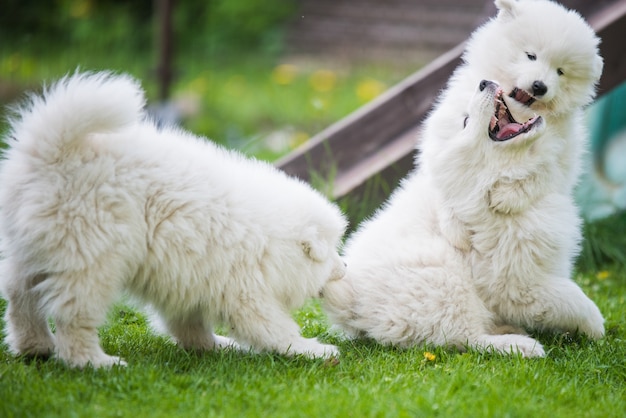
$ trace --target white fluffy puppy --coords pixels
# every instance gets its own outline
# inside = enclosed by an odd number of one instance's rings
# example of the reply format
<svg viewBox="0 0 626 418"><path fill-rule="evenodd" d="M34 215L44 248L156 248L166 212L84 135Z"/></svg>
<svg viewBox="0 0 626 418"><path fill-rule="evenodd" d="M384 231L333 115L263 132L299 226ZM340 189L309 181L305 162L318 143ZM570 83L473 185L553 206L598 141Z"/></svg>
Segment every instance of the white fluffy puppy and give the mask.
<svg viewBox="0 0 626 418"><path fill-rule="evenodd" d="M418 166L373 218L361 224L344 249L348 272L343 281L329 283L324 290L325 306L334 323L351 335L365 335L384 343L406 346L425 343L482 349L508 353L517 351L528 357L545 355L540 343L525 335L524 329L581 332L595 339L604 334L603 317L596 306L570 278L581 235L580 222L572 197L585 137L582 121L582 107L591 101L603 65L597 49L598 39L579 15L549 1L496 0L498 16L476 31L468 44L463 63L456 71L426 123ZM501 86L483 79L499 80Z"/></svg>
<svg viewBox="0 0 626 418"><path fill-rule="evenodd" d="M181 131L157 128L143 119L144 95L138 84L129 77L102 73L68 76L18 110L6 139L10 147L0 168L0 224L2 260L2 291L8 302L6 314L6 343L14 354L41 355L52 353L71 366L107 366L124 362L103 352L96 333L113 301L125 290L152 307L174 339L184 348L209 349L234 344L232 340L212 334L213 324L225 324L236 341L252 348L313 357L338 355L337 347L302 337L289 311L302 305L307 297L317 296L326 281L341 278L346 270L336 250L345 229L345 219L336 206L302 182L288 177L268 164L252 160ZM48 328L48 317L55 321L54 335Z"/></svg>

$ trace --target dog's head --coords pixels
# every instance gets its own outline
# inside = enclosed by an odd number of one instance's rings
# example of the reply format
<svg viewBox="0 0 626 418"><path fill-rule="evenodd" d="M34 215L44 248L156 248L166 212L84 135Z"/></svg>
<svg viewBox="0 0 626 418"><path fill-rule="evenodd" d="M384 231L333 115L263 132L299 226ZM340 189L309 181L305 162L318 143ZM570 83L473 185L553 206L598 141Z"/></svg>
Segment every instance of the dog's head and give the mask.
<svg viewBox="0 0 626 418"><path fill-rule="evenodd" d="M601 75L603 62L598 52L599 39L579 14L548 0L494 0L498 10L497 16L475 32L470 41L464 58L477 77L498 80L504 92L503 97L512 113L518 117L527 119L537 114L547 117L561 117L591 102L595 95L595 87Z"/></svg>
<svg viewBox="0 0 626 418"><path fill-rule="evenodd" d="M303 236L300 243L305 256L311 264L311 268L320 280L321 287L328 281L342 279L346 272L346 268L345 264L338 253L337 247L339 246L341 237L327 231L323 231L316 227L310 226L303 231Z"/></svg>
<svg viewBox="0 0 626 418"><path fill-rule="evenodd" d="M318 297L327 283L330 281L342 279L346 272L346 266L338 251L344 230L344 225L334 225L334 219L326 219L327 224L321 224L314 222L304 226L292 237L284 242L281 252L274 259L279 262L271 267L276 271L268 277L280 277L285 278L274 288L279 298L290 308L300 308L307 298Z"/></svg>

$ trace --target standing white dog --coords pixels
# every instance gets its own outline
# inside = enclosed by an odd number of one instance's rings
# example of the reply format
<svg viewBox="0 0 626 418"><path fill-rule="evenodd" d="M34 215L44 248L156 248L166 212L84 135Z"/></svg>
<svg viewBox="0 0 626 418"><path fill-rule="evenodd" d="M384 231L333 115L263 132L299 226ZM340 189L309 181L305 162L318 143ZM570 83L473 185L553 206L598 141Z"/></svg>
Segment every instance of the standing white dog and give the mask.
<svg viewBox="0 0 626 418"><path fill-rule="evenodd" d="M463 63L456 71L425 126L417 170L406 178L384 207L357 229L344 250L349 271L343 281L329 283L324 291L325 306L333 322L350 334L367 336L384 343L406 346L425 343L508 352L518 351L528 357L545 355L540 343L524 334L524 329L581 332L595 339L604 334L603 317L596 306L570 278L580 241L580 223L572 196L585 139L582 108L592 100L603 64L597 50L598 38L579 15L547 0L495 0L500 13L472 35L467 47Z"/></svg>
<svg viewBox="0 0 626 418"><path fill-rule="evenodd" d="M6 343L14 354L41 355L52 353L71 366L124 364L120 359L103 353L96 333L113 301L124 289L152 307L175 340L185 348L210 349L235 344L231 339L213 335L213 324L226 324L235 340L256 349L323 357L338 355L337 347L302 337L289 311L302 305L307 297L317 296L327 280L340 279L346 270L336 250L345 229L345 220L339 209L305 184L264 163L251 160L184 132L169 129L159 130L143 119L144 95L138 84L127 76L78 74L64 79L19 110L6 140L10 146L0 169L0 229L2 260L0 275L4 295L8 300L6 315ZM55 321L56 333L48 329L48 317Z"/></svg>

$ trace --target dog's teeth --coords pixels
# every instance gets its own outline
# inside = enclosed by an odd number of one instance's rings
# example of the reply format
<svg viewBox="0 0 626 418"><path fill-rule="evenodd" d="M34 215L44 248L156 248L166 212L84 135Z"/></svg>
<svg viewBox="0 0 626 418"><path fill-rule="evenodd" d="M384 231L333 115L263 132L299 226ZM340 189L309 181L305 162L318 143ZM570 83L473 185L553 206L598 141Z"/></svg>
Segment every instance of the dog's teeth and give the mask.
<svg viewBox="0 0 626 418"><path fill-rule="evenodd" d="M506 108L502 106L498 109L498 119L502 119L506 117Z"/></svg>
<svg viewBox="0 0 626 418"><path fill-rule="evenodd" d="M498 120L495 115L491 117L490 123L489 127L490 131L493 131L497 124Z"/></svg>

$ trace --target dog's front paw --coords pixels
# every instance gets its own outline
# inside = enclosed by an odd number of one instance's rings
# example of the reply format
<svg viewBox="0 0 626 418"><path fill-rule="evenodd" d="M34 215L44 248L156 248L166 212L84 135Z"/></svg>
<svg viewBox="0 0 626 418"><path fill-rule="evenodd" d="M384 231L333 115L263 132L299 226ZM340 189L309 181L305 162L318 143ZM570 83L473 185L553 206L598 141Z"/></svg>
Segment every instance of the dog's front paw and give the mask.
<svg viewBox="0 0 626 418"><path fill-rule="evenodd" d="M237 350L238 349L242 349L242 348L235 340L228 337L217 335L213 335L214 341L214 347L220 349L225 348L229 348Z"/></svg>
<svg viewBox="0 0 626 418"><path fill-rule="evenodd" d="M311 350L308 350L305 352L303 354L311 358L324 358L326 359L339 357L340 353L339 348L333 345L327 344L316 344L318 345Z"/></svg>
<svg viewBox="0 0 626 418"><path fill-rule="evenodd" d="M116 356L102 355L96 355L98 356L82 357L83 356L68 358L62 358L61 360L71 367L81 368L90 367L95 369L100 368L110 368L114 366L124 367L128 364L121 358Z"/></svg>
<svg viewBox="0 0 626 418"><path fill-rule="evenodd" d="M527 358L538 357L545 357L545 351L541 343L529 337L525 337L524 341L516 341L511 344L511 349L520 353L523 357Z"/></svg>
<svg viewBox="0 0 626 418"><path fill-rule="evenodd" d="M286 354L291 355L301 354L309 358L327 358L338 357L340 354L338 347L328 344L323 344L319 342L314 338L304 340L291 344Z"/></svg>
<svg viewBox="0 0 626 418"><path fill-rule="evenodd" d="M511 214L518 213L528 208L530 204L530 199L524 188L524 183L521 181L505 181L497 180L488 191L487 198L489 208L495 212L503 214Z"/></svg>

